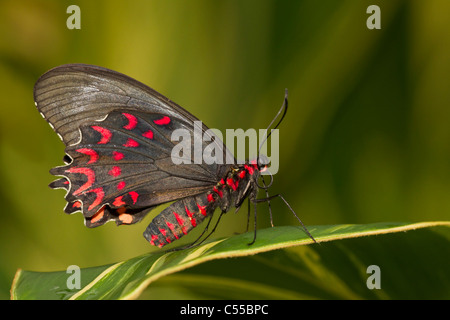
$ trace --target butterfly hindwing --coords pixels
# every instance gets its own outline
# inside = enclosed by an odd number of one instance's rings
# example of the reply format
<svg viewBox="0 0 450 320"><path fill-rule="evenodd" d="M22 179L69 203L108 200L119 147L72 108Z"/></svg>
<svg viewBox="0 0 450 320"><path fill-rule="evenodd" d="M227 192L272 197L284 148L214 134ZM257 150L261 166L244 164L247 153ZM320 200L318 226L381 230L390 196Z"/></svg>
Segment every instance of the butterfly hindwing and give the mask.
<svg viewBox="0 0 450 320"><path fill-rule="evenodd" d="M82 211L86 218L91 219L101 211L103 219L98 221L107 221L108 211L124 207L129 210L146 209L161 203L204 192L215 183L215 178L204 166L192 164L188 166L175 166L176 170L170 170L173 165L171 151L174 145L170 138L170 132L177 128L185 126L180 119L171 119L160 114L147 114L132 113L128 110L112 111L103 121L97 121L91 125L84 126L80 129L81 139L79 143L67 147L66 152L72 161L68 165L52 169L51 174L65 177L55 181L51 186L55 188L64 188L68 191L66 198L68 204L64 210L68 213ZM129 223L138 221L130 220ZM132 217L137 213L133 212Z"/></svg>

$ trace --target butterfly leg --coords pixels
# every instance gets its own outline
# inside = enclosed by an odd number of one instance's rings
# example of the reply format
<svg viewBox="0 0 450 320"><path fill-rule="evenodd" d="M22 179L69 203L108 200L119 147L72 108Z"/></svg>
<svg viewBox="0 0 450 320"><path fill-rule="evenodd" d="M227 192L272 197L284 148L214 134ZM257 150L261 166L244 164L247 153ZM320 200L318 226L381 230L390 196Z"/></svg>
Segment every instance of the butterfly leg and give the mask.
<svg viewBox="0 0 450 320"><path fill-rule="evenodd" d="M246 232L250 231L249 230L250 216L250 201L249 198L247 202L248 204L248 208L247 219L247 223Z"/></svg>
<svg viewBox="0 0 450 320"><path fill-rule="evenodd" d="M299 222L303 228L306 234L316 243L318 243L317 242L297 215L293 209L290 205L284 198L281 194L275 194L277 195L270 196L263 199L257 199L253 200L254 203L265 202L267 202L277 197L281 198L286 205L294 215Z"/></svg>
<svg viewBox="0 0 450 320"><path fill-rule="evenodd" d="M220 221L220 220L224 213L227 213L224 211L223 210L219 216L218 220L217 220L215 225L214 227L208 235L198 244L196 245L200 245L201 244L212 235L215 231Z"/></svg>
<svg viewBox="0 0 450 320"><path fill-rule="evenodd" d="M272 213L270 200L268 200L267 203L268 203L270 219L271 226L274 227L273 220L273 218ZM266 194L266 198L269 198L269 195L267 186L264 179L264 176L261 176L263 183L264 187L267 187L265 188L264 189Z"/></svg>
<svg viewBox="0 0 450 320"><path fill-rule="evenodd" d="M199 240L200 240L208 229L210 222L211 224L212 216L214 215L210 215L209 218L208 222L200 235L191 243L186 246L181 246L183 247L175 248L168 251L177 251L192 248L197 246L200 245L201 242L197 244L195 243Z"/></svg>
<svg viewBox="0 0 450 320"><path fill-rule="evenodd" d="M203 241L203 239L200 243L196 244L202 237L207 231L211 222L212 218L213 215L211 215L210 214L209 219L207 224L198 238L188 245L177 248L175 248L168 251L177 251L186 249L194 247L200 245Z"/></svg>
<svg viewBox="0 0 450 320"><path fill-rule="evenodd" d="M248 244L249 246L254 244L256 240L257 228L257 210L256 201L253 200L254 214L254 235L253 240L249 243Z"/></svg>
<svg viewBox="0 0 450 320"><path fill-rule="evenodd" d="M225 212L223 210L219 216L219 217L210 233L203 239L199 242L198 242L207 231L212 220L212 215L211 215L205 228L202 232L200 236L193 242L190 244L189 245L178 248L176 248L169 251L175 251L187 249L195 247L200 245L212 235L215 231L219 223L221 218Z"/></svg>

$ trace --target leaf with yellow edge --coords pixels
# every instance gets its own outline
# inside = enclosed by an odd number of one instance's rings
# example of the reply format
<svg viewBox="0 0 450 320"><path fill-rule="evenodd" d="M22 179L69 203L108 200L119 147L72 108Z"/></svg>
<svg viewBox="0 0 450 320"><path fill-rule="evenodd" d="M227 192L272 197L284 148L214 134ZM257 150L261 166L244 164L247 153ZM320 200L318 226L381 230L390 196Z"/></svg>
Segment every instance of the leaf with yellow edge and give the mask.
<svg viewBox="0 0 450 320"><path fill-rule="evenodd" d="M434 292L450 292L450 272L448 267L443 266L442 256L450 256L450 222L437 222L405 223L380 223L361 225L332 225L307 227L319 243L315 244L299 227L287 226L258 230L257 242L249 246L253 236L251 232L206 243L189 249L145 254L116 264L91 268L81 269L81 290L67 289L66 281L69 275L64 271L47 273L18 270L11 289L11 299L137 299L145 290L145 296L150 298L163 297L152 295L152 287L146 288L156 280L155 292L161 289L161 283L170 283L171 275L177 272L177 285L191 288L193 279L204 279L196 282L193 295L184 298L200 297L233 298L297 299L302 298L346 298L350 299L403 297L396 290L386 291L368 290L365 280L369 276L366 271L370 259L375 264L382 265L384 286L388 288L389 266L394 270L396 255L403 255L408 259L421 259L416 254L433 255L427 259L437 260L416 264L431 270L417 270L423 274L438 274L439 279L427 279L440 287ZM366 237L391 234L397 239L387 243L380 237ZM417 229L433 230L427 233L409 232ZM246 257L236 260L219 260L231 257ZM215 267L202 268L202 264L211 264ZM263 268L267 268L266 276L261 276ZM414 271L414 266L410 266L405 272ZM185 277L189 272L200 273ZM291 287L296 280L300 286ZM255 271L246 275L246 269ZM397 269L397 279L402 278ZM411 284L418 280L411 278ZM228 274L235 268L233 275ZM412 272L411 277L418 276Z"/></svg>

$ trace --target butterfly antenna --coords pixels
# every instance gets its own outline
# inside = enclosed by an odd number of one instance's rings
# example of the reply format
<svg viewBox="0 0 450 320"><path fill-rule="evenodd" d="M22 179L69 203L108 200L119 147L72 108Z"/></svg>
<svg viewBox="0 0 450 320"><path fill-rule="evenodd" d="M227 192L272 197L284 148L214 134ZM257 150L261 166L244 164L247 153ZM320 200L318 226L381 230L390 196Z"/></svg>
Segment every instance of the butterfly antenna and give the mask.
<svg viewBox="0 0 450 320"><path fill-rule="evenodd" d="M280 124L284 118L287 112L288 106L288 89L285 89L285 94L282 106L265 131L265 135L259 147L257 158L258 159L259 159L259 155L262 147L263 145L267 140L270 136L272 132L272 130L276 129ZM280 119L274 128L272 129L270 129L271 127L275 121L280 115L282 113L283 113ZM266 133L269 131L270 128L269 134Z"/></svg>

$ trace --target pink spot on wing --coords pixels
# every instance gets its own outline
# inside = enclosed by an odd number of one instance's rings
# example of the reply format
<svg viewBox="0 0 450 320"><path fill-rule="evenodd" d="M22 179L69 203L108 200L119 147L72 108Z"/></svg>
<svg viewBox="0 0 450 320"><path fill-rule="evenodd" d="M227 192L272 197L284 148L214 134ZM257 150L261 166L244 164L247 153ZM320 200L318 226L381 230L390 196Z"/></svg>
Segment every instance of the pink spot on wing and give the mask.
<svg viewBox="0 0 450 320"><path fill-rule="evenodd" d="M159 125L165 125L169 124L171 120L170 119L168 116L164 116L163 118L156 120L152 121L156 124Z"/></svg>
<svg viewBox="0 0 450 320"><path fill-rule="evenodd" d="M118 161L124 158L124 154L120 152L114 151L113 152L113 159L116 161Z"/></svg>
<svg viewBox="0 0 450 320"><path fill-rule="evenodd" d="M83 148L79 149L76 149L77 152L90 156L90 159L87 164L95 163L98 159L99 157L97 152L92 149L88 148Z"/></svg>
<svg viewBox="0 0 450 320"><path fill-rule="evenodd" d="M102 136L101 140L98 142L96 143L99 144L107 144L111 139L112 135L111 131L105 128L98 126L91 126L91 128L100 133Z"/></svg>
<svg viewBox="0 0 450 320"><path fill-rule="evenodd" d="M127 113L122 113L128 120L129 121L127 125L123 126L124 129L130 130L134 129L137 125L137 119L134 115Z"/></svg>
<svg viewBox="0 0 450 320"><path fill-rule="evenodd" d="M153 139L153 137L154 135L152 130L148 130L148 131L142 134L142 136L143 136L149 139Z"/></svg>
<svg viewBox="0 0 450 320"><path fill-rule="evenodd" d="M105 206L104 206L99 210L91 217L90 222L93 224L97 222L103 218L104 216Z"/></svg>
<svg viewBox="0 0 450 320"><path fill-rule="evenodd" d="M125 224L131 224L133 220L133 216L129 214L125 213L120 213L118 217L121 222Z"/></svg>
<svg viewBox="0 0 450 320"><path fill-rule="evenodd" d="M132 138L128 138L127 142L122 146L127 147L138 147L139 145L139 143L133 139Z"/></svg>
<svg viewBox="0 0 450 320"><path fill-rule="evenodd" d="M119 190L123 189L125 187L126 183L123 181L122 181L118 183L117 188Z"/></svg>
<svg viewBox="0 0 450 320"><path fill-rule="evenodd" d="M115 166L107 173L110 175L116 177L120 175L121 173L121 168L117 166Z"/></svg>
<svg viewBox="0 0 450 320"><path fill-rule="evenodd" d="M65 170L65 172L72 173L76 173L83 174L87 176L87 182L75 191L74 190L73 195L76 195L90 188L95 181L95 174L93 170L89 168L78 168L75 167Z"/></svg>
<svg viewBox="0 0 450 320"><path fill-rule="evenodd" d="M139 194L137 192L133 191L132 191L130 192L129 193L129 194L131 197L133 201L133 204L135 204L138 198Z"/></svg>

